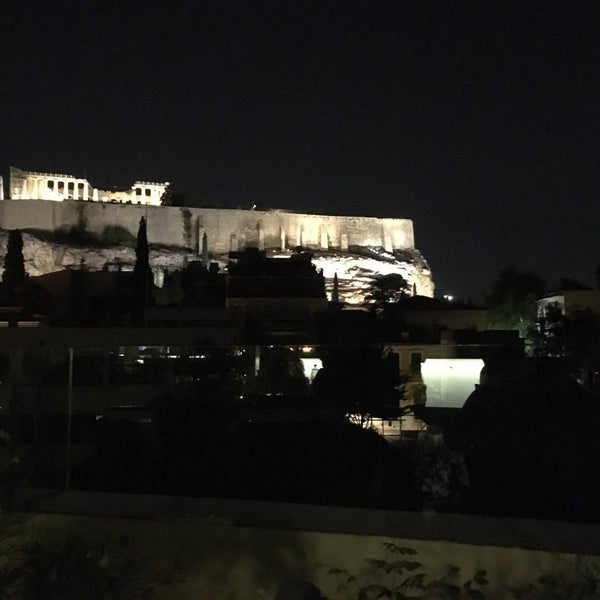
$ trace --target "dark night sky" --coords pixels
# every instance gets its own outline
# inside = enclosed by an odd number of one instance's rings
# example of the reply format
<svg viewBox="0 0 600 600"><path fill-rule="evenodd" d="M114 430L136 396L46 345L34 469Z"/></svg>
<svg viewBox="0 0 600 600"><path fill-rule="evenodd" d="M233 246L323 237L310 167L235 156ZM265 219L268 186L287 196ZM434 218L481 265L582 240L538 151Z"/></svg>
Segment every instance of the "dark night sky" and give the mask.
<svg viewBox="0 0 600 600"><path fill-rule="evenodd" d="M29 2L5 0L0 7L0 169L5 176L10 164L26 169L86 174L95 186L130 185L134 179L170 180L186 194L189 205L209 201L225 207L260 205L303 211L413 218L417 245L431 264L438 292L482 299L500 268L513 260L543 276L551 286L564 276L594 284L594 272L600 263L599 159L600 61L600 10L597 3L573 2L446 3L442 2L164 2Z"/></svg>

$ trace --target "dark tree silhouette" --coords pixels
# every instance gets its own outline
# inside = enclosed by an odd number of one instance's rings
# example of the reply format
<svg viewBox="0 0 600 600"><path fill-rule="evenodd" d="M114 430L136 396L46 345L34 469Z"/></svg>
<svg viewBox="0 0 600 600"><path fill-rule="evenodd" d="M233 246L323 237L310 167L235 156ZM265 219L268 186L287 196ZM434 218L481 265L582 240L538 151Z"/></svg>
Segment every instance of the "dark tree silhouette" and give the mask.
<svg viewBox="0 0 600 600"><path fill-rule="evenodd" d="M134 267L134 277L133 320L135 325L144 325L144 309L150 304L152 287L152 274L149 263L149 250L147 236L146 221L143 216L140 220L137 237L136 252L136 261Z"/></svg>
<svg viewBox="0 0 600 600"><path fill-rule="evenodd" d="M383 417L399 411L400 402L404 394L403 381L400 376L398 365L398 357L387 349L372 345L367 346L330 346L323 355L323 368L318 371L313 383L316 394L336 407L353 422L363 425L370 422L371 417Z"/></svg>
<svg viewBox="0 0 600 600"><path fill-rule="evenodd" d="M597 374L600 369L600 316L589 309L571 311L570 316L565 316L559 306L555 304L546 307L545 314L539 318L537 323L538 327L533 336L533 350L536 356L545 357L558 357L566 359L569 370L586 388L596 394L600 394L600 379Z"/></svg>
<svg viewBox="0 0 600 600"><path fill-rule="evenodd" d="M374 278L370 288L370 292L364 297L367 301L372 303L375 309L382 309L387 304L397 302L407 296L411 288L409 284L401 274L395 273L380 275Z"/></svg>
<svg viewBox="0 0 600 600"><path fill-rule="evenodd" d="M514 262L501 270L486 300L489 311L490 323L490 329L519 330L521 337L526 337L535 321L537 306L536 301L544 294L545 284L540 277L528 271L519 270Z"/></svg>
<svg viewBox="0 0 600 600"><path fill-rule="evenodd" d="M538 356L559 357L565 355L566 350L567 320L559 305L555 303L546 307L543 314L539 316L536 322L537 327L532 329L531 336L534 354Z"/></svg>
<svg viewBox="0 0 600 600"><path fill-rule="evenodd" d="M340 300L339 295L339 284L337 272L335 274L334 272L333 284L333 288L331 298L331 302L334 303L339 304Z"/></svg>
<svg viewBox="0 0 600 600"><path fill-rule="evenodd" d="M204 266L207 266L209 262L208 245L208 241L206 232L204 232L202 236L201 248L202 260Z"/></svg>
<svg viewBox="0 0 600 600"><path fill-rule="evenodd" d="M2 282L2 295L5 302L13 302L15 298L15 290L26 278L23 253L23 240L19 229L11 230L8 238L7 251L4 262L4 270Z"/></svg>
<svg viewBox="0 0 600 600"><path fill-rule="evenodd" d="M166 189L161 197L160 201L163 206L181 207L185 206L186 199L184 194L174 189L173 189L172 185L168 185Z"/></svg>

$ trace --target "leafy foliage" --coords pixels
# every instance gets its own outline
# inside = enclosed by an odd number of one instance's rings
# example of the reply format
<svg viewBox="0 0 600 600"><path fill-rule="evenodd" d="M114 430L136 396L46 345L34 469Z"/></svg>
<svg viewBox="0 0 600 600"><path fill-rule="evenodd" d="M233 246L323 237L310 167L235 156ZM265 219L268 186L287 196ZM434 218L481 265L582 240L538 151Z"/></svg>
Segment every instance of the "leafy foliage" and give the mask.
<svg viewBox="0 0 600 600"><path fill-rule="evenodd" d="M531 272L518 269L516 264L512 263L501 270L492 288L491 292L486 299L490 317L490 328L495 329L518 330L522 338L526 336L535 320L537 307L536 302L544 293L545 284L541 278Z"/></svg>
<svg viewBox="0 0 600 600"><path fill-rule="evenodd" d="M370 288L370 292L364 297L368 302L372 303L376 310L384 308L385 304L398 302L409 294L410 288L409 284L401 274L394 273L381 275L374 278Z"/></svg>
<svg viewBox="0 0 600 600"><path fill-rule="evenodd" d="M23 520L19 517L8 519L4 514L0 535L3 559L0 564L0 598L14 600L35 600L42 598L49 600L62 600L68 598L84 598L92 600L149 598L160 587L173 583L180 576L181 568L178 557L169 563L165 572L155 577L150 574L142 557L132 551L129 537L123 534L117 538L102 537L93 543L77 535L67 536L63 539L43 542L37 540L25 541Z"/></svg>
<svg viewBox="0 0 600 600"><path fill-rule="evenodd" d="M541 357L558 357L566 359L570 369L585 387L594 392L599 392L595 375L600 367L600 317L589 309L581 310L574 310L568 317L564 315L560 307L554 303L546 307L545 314L538 319L536 328L532 331L533 347L534 354Z"/></svg>
<svg viewBox="0 0 600 600"><path fill-rule="evenodd" d="M309 393L309 385L304 373L303 365L298 357L284 347L264 348L260 373L254 377L248 377L244 389L246 394L272 394L305 395Z"/></svg>
<svg viewBox="0 0 600 600"><path fill-rule="evenodd" d="M172 185L168 185L162 195L160 199L161 205L164 206L181 207L185 206L186 199L185 194L173 188Z"/></svg>
<svg viewBox="0 0 600 600"><path fill-rule="evenodd" d="M578 579L574 581L563 581L554 576L546 575L539 577L537 581L516 589L512 590L513 597L519 600L569 599L588 600L593 600L598 598L598 594L600 590L600 565L597 561L593 561L583 567L585 568Z"/></svg>
<svg viewBox="0 0 600 600"><path fill-rule="evenodd" d="M487 597L481 589L489 584L486 570L479 570L469 579L462 581L459 567L448 565L445 573L440 579L435 579L428 575L423 564L415 560L396 559L398 555L416 556L417 551L391 542L381 544L386 556L382 559L364 559L368 567L365 576L359 577L339 568L329 568L328 573L336 577L339 581L337 588L338 592L356 593L356 600L374 600L386 598L394 600L424 599L447 600L483 600Z"/></svg>
<svg viewBox="0 0 600 600"><path fill-rule="evenodd" d="M560 307L556 303L546 306L544 315L537 320L537 327L532 329L531 335L533 342L533 350L536 355L541 356L548 356L552 357L563 356L565 352L566 334L567 320Z"/></svg>
<svg viewBox="0 0 600 600"><path fill-rule="evenodd" d="M362 425L369 421L371 417L380 416L388 410L397 410L404 393L403 382L400 377L397 358L389 349L371 345L365 346L342 346L330 347L323 356L323 367L316 376L313 385L317 394L337 407L347 415L356 416Z"/></svg>
<svg viewBox="0 0 600 600"><path fill-rule="evenodd" d="M467 488L469 482L464 459L462 453L451 450L447 447L440 434L427 433L419 437L417 448L418 458L417 462L416 475L424 506L438 510L446 510L450 507L455 507L460 504L462 491Z"/></svg>
<svg viewBox="0 0 600 600"><path fill-rule="evenodd" d="M338 580L337 592L346 592L346 597L358 600L373 600L386 598L394 600L485 600L492 597L487 571L483 569L477 570L469 579L464 579L460 568L454 565L447 565L445 572L441 577L435 578L428 574L426 566L417 561L395 560L395 556L402 555L415 556L417 551L387 541L381 545L385 553L384 559L366 559L367 569L361 576L354 575L343 569L331 567L327 572ZM598 598L600 587L600 564L595 557L582 562L575 577L563 578L556 574L547 574L539 577L536 581L511 590L503 588L503 597L510 593L516 600L572 599L591 600Z"/></svg>

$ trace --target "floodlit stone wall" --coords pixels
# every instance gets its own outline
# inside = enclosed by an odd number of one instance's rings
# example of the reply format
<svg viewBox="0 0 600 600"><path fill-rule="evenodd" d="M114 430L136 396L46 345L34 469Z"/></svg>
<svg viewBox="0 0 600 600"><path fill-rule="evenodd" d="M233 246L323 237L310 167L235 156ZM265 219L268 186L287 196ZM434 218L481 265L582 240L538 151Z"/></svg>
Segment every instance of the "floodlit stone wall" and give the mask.
<svg viewBox="0 0 600 600"><path fill-rule="evenodd" d="M253 246L261 248L292 248L298 246L328 250L347 250L352 246L373 246L382 247L389 251L414 248L413 223L408 219L319 215L312 215L279 211L264 211L129 205L77 201L49 202L11 199L0 202L0 225L2 229L40 230L50 233L69 231L73 228L101 236L108 228L121 227L135 237L141 216L147 219L148 240L152 244L167 245L197 249L201 247L202 236L206 233L209 252L222 253Z"/></svg>

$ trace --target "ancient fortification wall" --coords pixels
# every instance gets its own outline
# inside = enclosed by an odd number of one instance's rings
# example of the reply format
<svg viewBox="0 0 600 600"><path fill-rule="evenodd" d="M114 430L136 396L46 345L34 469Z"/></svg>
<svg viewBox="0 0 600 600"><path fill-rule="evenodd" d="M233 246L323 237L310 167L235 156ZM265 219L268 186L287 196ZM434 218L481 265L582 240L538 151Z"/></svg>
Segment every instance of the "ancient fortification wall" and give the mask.
<svg viewBox="0 0 600 600"><path fill-rule="evenodd" d="M0 203L0 228L5 229L40 230L48 232L68 231L74 228L102 236L109 228L123 228L135 237L141 216L146 216L149 242L153 244L180 246L198 250L206 233L209 252L223 253L249 246L264 248L289 248L300 246L312 248L345 250L352 246L381 246L388 250L415 248L412 220L366 217L311 215L285 212L195 208L162 207L74 201L55 202L40 200L5 200Z"/></svg>

